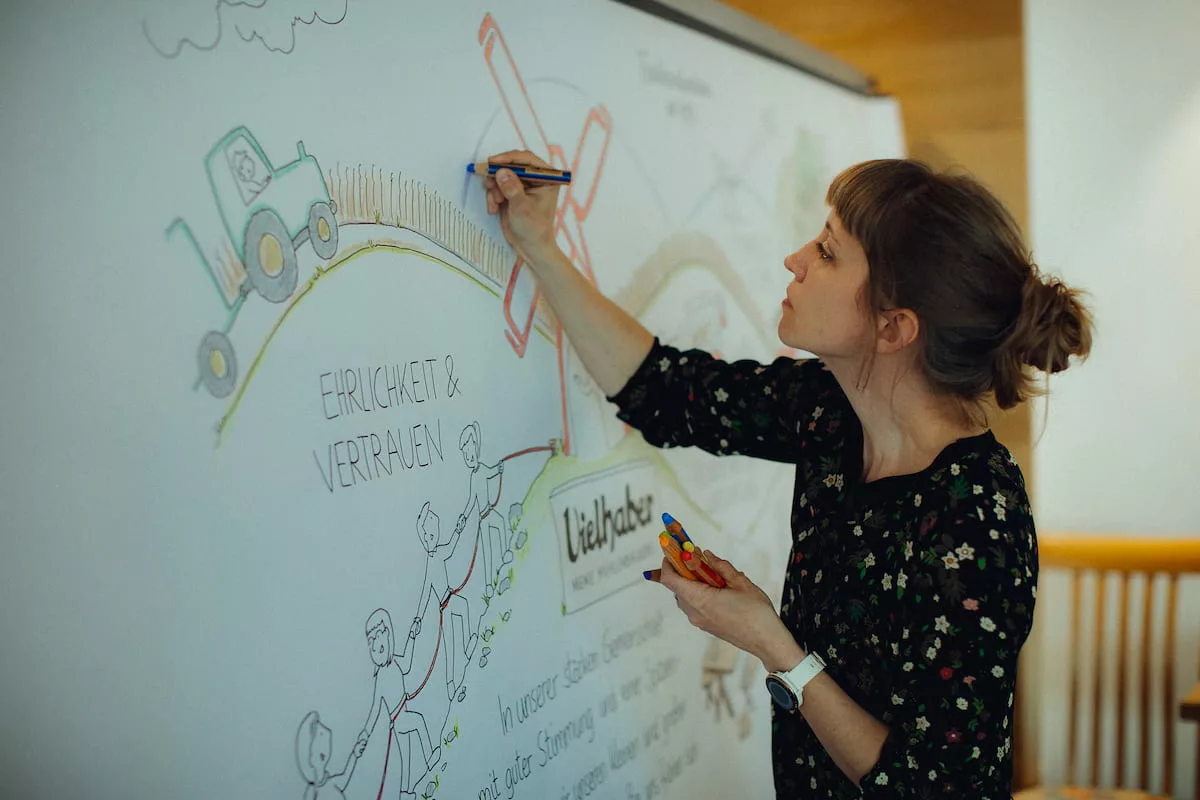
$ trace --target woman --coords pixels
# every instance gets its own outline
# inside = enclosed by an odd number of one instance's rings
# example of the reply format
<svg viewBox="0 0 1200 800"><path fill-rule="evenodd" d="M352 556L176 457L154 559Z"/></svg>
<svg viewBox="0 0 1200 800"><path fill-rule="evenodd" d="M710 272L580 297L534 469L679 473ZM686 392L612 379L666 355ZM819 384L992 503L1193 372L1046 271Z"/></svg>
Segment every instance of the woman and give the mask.
<svg viewBox="0 0 1200 800"><path fill-rule="evenodd" d="M778 331L783 344L815 353L817 360L723 363L700 351L682 352L664 345L589 283L557 248L554 237L555 188L527 188L506 169L485 180L489 213L499 213L505 236L530 267L584 364L627 422L658 446L698 446L716 454L747 455L797 464L791 521L793 543L779 614L766 595L726 561L712 558L730 586L721 590L680 579L666 562L654 573L694 624L761 659L774 697L773 760L778 797L1010 797L1013 707L1018 652L1030 630L1038 575L1035 532L1021 471L985 425L984 404L991 396L1002 409L1014 406L1032 393L1028 366L1056 373L1090 349L1091 321L1073 290L1038 275L1011 217L991 194L967 177L938 175L914 161L888 160L858 164L835 178L826 196L832 212L819 236L783 261L791 274ZM491 160L545 166L528 152L509 152Z"/></svg>

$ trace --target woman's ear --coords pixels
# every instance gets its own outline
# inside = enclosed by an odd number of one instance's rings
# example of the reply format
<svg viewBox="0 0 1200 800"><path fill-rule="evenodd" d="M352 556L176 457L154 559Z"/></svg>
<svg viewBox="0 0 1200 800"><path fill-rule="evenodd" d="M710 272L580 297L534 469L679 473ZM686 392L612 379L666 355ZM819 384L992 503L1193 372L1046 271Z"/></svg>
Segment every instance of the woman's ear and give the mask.
<svg viewBox="0 0 1200 800"><path fill-rule="evenodd" d="M916 315L912 310L904 308L898 308L881 311L877 316L876 353L896 353L916 341L919 335L919 321Z"/></svg>

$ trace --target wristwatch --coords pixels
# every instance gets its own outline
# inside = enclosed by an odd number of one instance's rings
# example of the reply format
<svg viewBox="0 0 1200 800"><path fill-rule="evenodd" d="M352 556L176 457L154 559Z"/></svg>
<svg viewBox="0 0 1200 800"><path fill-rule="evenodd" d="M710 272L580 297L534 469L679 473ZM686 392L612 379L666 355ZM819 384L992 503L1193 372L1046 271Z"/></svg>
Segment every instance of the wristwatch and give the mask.
<svg viewBox="0 0 1200 800"><path fill-rule="evenodd" d="M782 710L793 711L799 708L803 701L803 687L823 670L826 664L816 652L808 654L796 667L784 672L770 672L766 678L766 686L775 704Z"/></svg>

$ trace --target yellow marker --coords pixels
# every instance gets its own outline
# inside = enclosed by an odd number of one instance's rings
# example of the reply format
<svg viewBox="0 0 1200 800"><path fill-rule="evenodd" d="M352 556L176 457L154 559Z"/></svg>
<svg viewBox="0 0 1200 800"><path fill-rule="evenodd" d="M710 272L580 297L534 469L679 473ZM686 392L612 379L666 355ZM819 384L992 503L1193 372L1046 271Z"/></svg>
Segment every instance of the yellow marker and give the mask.
<svg viewBox="0 0 1200 800"><path fill-rule="evenodd" d="M699 580L684 564L682 558L682 552L677 543L672 536L664 531L659 534L659 542L664 554L671 563L677 573L688 580L696 581Z"/></svg>
<svg viewBox="0 0 1200 800"><path fill-rule="evenodd" d="M697 557L712 570L712 564L701 550L695 546L693 542L690 540L682 545L684 551L689 552L694 552Z"/></svg>

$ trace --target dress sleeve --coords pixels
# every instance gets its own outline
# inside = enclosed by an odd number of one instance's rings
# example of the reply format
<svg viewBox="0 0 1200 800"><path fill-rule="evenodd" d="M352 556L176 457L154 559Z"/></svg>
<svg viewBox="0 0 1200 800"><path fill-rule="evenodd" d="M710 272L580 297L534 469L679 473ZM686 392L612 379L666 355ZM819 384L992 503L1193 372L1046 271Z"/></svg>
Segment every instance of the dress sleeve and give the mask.
<svg viewBox="0 0 1200 800"><path fill-rule="evenodd" d="M683 351L663 344L656 338L650 353L620 392L608 399L618 406L618 418L640 431L647 442L658 447L695 446L716 455L744 455L790 463L799 461L801 433L807 420L805 409L815 408L830 388L840 393L837 383L819 362L779 358L769 365L747 360L726 363L701 350Z"/></svg>
<svg viewBox="0 0 1200 800"><path fill-rule="evenodd" d="M890 654L896 664L890 695L890 712L884 719L891 731L875 767L863 777L860 786L864 798L939 797L1010 798L1013 709L1018 653L1031 628L1036 581L1036 551L1031 527L983 521L973 519L939 527L900 566L895 591L902 606ZM1004 516L1003 500L997 500L1001 520Z"/></svg>

